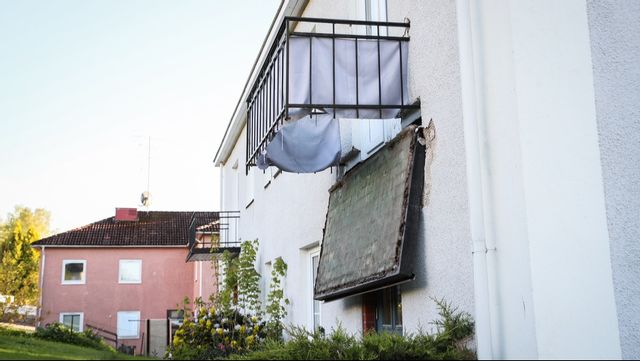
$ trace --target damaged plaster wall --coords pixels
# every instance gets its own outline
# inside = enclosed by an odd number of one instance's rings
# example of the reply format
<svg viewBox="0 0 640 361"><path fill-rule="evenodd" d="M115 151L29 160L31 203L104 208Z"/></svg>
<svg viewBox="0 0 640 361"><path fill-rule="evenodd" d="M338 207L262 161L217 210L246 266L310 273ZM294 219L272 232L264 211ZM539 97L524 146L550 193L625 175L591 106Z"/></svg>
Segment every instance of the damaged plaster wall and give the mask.
<svg viewBox="0 0 640 361"><path fill-rule="evenodd" d="M602 168L613 274L622 352L624 359L637 359L640 355L640 268L638 267L640 256L640 73L638 66L640 61L640 2L631 0L599 1L591 0L587 2L593 66L595 98Z"/></svg>
<svg viewBox="0 0 640 361"><path fill-rule="evenodd" d="M409 49L409 77L410 95L412 99L420 98L422 106L421 113L424 120L433 119L433 127L439 131L427 154L433 161L427 160L425 203L422 213L416 258L417 270L416 280L402 286L402 299L404 330L414 332L421 328L428 329L430 322L438 317L435 304L429 297L443 298L473 315L473 269L466 178L466 172L457 40L456 2L396 0L388 2L388 21L403 21L408 17L411 22ZM361 332L361 296L354 296L322 304L322 322L327 330L340 324L350 332ZM311 1L303 16L314 17L364 19L364 1L332 1Z"/></svg>
<svg viewBox="0 0 640 361"><path fill-rule="evenodd" d="M474 307L473 266L466 178L465 148L462 115L456 12L456 2L399 0L388 2L389 21L403 21L407 17L411 22L409 49L409 76L410 94L412 98L420 97L421 112L424 126L432 119L431 140L428 145L425 172L425 193L417 255L420 259L415 281L402 286L403 320L405 329L411 331L421 328L429 330L430 322L438 317L436 307L430 297L443 298L461 309L473 315Z"/></svg>

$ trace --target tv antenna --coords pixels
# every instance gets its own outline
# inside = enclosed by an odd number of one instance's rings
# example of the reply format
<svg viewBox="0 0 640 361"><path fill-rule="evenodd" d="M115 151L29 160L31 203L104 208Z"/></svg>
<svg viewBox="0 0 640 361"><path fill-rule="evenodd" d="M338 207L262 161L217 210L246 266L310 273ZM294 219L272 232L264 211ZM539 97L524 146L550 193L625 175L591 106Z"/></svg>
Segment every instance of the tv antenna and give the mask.
<svg viewBox="0 0 640 361"><path fill-rule="evenodd" d="M146 191L142 192L140 200L143 207L144 206L148 212L149 208L149 207L151 203L150 186L150 173L151 151L151 138L149 135L148 142L148 156L147 179L147 186Z"/></svg>

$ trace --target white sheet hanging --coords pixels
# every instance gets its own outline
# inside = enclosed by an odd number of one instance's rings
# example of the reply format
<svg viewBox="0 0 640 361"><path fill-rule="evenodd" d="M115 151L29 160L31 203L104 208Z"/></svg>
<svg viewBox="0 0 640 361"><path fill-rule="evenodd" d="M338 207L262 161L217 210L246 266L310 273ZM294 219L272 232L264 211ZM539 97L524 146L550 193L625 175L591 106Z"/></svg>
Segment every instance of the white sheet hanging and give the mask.
<svg viewBox="0 0 640 361"><path fill-rule="evenodd" d="M316 115L312 117L308 116L287 124L280 129L266 148L266 152L259 155L257 165L260 169L264 169L273 164L285 172L304 173L312 173L321 171L331 166L339 164L341 149L340 133L338 121L329 115Z"/></svg>

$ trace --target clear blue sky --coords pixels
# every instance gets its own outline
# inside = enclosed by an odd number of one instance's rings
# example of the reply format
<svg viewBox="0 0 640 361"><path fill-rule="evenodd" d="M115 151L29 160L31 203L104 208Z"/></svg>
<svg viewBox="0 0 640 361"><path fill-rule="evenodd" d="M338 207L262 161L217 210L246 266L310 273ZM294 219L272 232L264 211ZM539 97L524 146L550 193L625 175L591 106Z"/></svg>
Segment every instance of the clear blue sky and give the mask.
<svg viewBox="0 0 640 361"><path fill-rule="evenodd" d="M151 136L151 178L152 210L216 210L219 205L219 176L212 160L261 44L280 0L236 0L232 1L196 0L0 0L0 218L18 204L49 209L52 213L53 229L62 231L112 215L116 206L138 206L140 193L147 188L147 140Z"/></svg>

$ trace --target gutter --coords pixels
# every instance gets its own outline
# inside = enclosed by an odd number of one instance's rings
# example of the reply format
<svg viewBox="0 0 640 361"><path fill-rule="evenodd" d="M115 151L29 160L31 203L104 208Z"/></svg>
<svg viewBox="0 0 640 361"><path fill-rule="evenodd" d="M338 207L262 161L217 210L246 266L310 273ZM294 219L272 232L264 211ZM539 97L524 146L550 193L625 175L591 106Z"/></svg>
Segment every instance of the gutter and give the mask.
<svg viewBox="0 0 640 361"><path fill-rule="evenodd" d="M43 248L47 247L52 248L188 248L187 244L182 245L32 245L33 248Z"/></svg>
<svg viewBox="0 0 640 361"><path fill-rule="evenodd" d="M256 69L265 55L264 53L265 49L270 49L275 37L274 27L282 19L286 16L300 16L303 12L310 0L281 0L280 4L262 44L246 81L241 95L237 103L231 118L228 123L222 140L216 152L213 162L218 167L224 164L227 160L241 132L243 126L247 119L242 120L246 112L246 104L245 100L251 86L257 75Z"/></svg>
<svg viewBox="0 0 640 361"><path fill-rule="evenodd" d="M498 349L497 315L496 268L496 248L495 241L491 236L491 214L490 207L484 198L487 180L486 167L487 159L482 142L482 132L485 123L483 106L484 102L482 87L482 54L480 34L480 13L475 2L468 0L456 0L457 16L463 117L466 156L471 236L473 243L474 294L477 350L478 359L494 359Z"/></svg>

